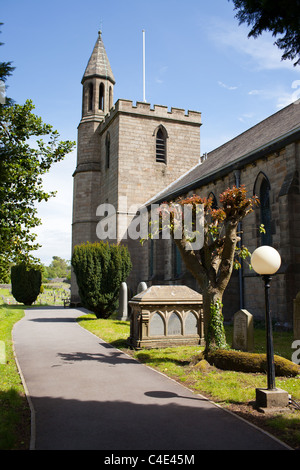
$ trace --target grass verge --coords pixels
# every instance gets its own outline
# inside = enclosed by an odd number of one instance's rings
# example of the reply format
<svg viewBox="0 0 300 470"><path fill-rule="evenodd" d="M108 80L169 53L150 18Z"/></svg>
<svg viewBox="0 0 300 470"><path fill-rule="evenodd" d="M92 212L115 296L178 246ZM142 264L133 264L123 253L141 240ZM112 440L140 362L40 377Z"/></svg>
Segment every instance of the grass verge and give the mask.
<svg viewBox="0 0 300 470"><path fill-rule="evenodd" d="M95 318L94 314L87 314L76 319L82 326L112 345L122 350L148 366L153 368L176 380L195 392L201 394L272 434L294 448L300 448L300 411L293 406L288 406L284 412L268 414L261 413L254 408L255 396L255 388L267 388L267 379L265 374L224 371L211 366L204 361L198 362L195 358L203 348L199 346L183 346L179 347L143 350L129 350L126 341L129 335L129 322L120 321L111 319L104 320ZM274 332L274 353L291 360L291 345L293 341L292 334L287 332ZM297 403L300 403L300 376L292 378L276 377L276 386L287 391ZM255 332L255 353L265 353L265 331L258 328ZM227 341L231 345L232 327L226 326Z"/></svg>
<svg viewBox="0 0 300 470"><path fill-rule="evenodd" d="M1 358L0 369L0 450L25 450L29 448L30 434L30 410L15 360L14 356L12 340L12 329L14 324L24 316L24 311L18 306L12 306L0 305L0 339L2 343L4 351Z"/></svg>

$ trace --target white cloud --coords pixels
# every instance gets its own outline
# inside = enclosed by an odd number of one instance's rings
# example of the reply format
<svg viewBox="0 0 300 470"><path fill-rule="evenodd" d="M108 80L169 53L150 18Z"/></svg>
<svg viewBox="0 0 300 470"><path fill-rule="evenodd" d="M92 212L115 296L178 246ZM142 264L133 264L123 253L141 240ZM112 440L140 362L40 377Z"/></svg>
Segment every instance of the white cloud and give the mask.
<svg viewBox="0 0 300 470"><path fill-rule="evenodd" d="M239 118L238 116L238 120L242 122L246 122L248 120L253 118L254 117L254 113L246 113L242 114Z"/></svg>
<svg viewBox="0 0 300 470"><path fill-rule="evenodd" d="M73 181L72 174L75 168L75 152L70 153L72 154L67 155L63 161L54 165L51 169L49 173L44 176L43 180L43 184L45 192L57 191L56 196L48 200L37 205L38 213L38 217L43 221L41 225L33 229L33 233L37 234L37 242L43 247L31 254L40 258L42 262L47 265L51 262L53 256L59 256L65 259L70 259L71 253L71 233L72 213Z"/></svg>
<svg viewBox="0 0 300 470"><path fill-rule="evenodd" d="M248 94L251 95L259 95L264 94L264 90L254 90L256 89L249 91Z"/></svg>
<svg viewBox="0 0 300 470"><path fill-rule="evenodd" d="M295 70L292 61L289 60L281 61L282 52L274 43L275 40L270 33L266 33L256 38L248 38L249 29L243 25L237 26L236 22L233 26L232 22L227 22L219 18L214 18L210 27L209 33L210 39L216 43L218 47L234 49L237 52L243 54L255 63L257 70L269 70L284 69Z"/></svg>
<svg viewBox="0 0 300 470"><path fill-rule="evenodd" d="M227 85L220 81L218 81L219 86L220 86L226 89L231 90L235 90L239 87L235 86L231 86Z"/></svg>
<svg viewBox="0 0 300 470"><path fill-rule="evenodd" d="M300 99L300 80L296 80L291 83L290 89L284 86L280 85L281 86L272 87L264 89L254 89L248 92L248 95L253 96L257 96L264 100L271 100L275 101L276 108L282 108Z"/></svg>
<svg viewBox="0 0 300 470"><path fill-rule="evenodd" d="M168 68L168 66L161 66L158 71L157 74L158 75L155 79L155 82L159 84L165 83L164 82L164 78L167 72Z"/></svg>

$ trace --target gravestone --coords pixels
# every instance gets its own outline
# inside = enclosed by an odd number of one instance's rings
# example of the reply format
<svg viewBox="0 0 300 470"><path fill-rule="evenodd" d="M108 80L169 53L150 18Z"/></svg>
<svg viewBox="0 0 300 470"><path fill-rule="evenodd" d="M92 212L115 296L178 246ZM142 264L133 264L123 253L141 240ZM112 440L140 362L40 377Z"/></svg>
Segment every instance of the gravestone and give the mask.
<svg viewBox="0 0 300 470"><path fill-rule="evenodd" d="M293 325L294 339L298 340L299 339L300 341L300 292L299 292L294 300L293 317Z"/></svg>
<svg viewBox="0 0 300 470"><path fill-rule="evenodd" d="M233 334L233 341L232 348L243 351L253 351L254 347L254 336L253 321L253 317L246 309L242 309L235 313L234 317Z"/></svg>
<svg viewBox="0 0 300 470"><path fill-rule="evenodd" d="M118 320L126 321L128 318L128 293L127 284L123 281L121 284L119 296L119 307Z"/></svg>
<svg viewBox="0 0 300 470"><path fill-rule="evenodd" d="M143 281L138 284L137 293L138 294L142 292L147 289L147 286L146 282Z"/></svg>

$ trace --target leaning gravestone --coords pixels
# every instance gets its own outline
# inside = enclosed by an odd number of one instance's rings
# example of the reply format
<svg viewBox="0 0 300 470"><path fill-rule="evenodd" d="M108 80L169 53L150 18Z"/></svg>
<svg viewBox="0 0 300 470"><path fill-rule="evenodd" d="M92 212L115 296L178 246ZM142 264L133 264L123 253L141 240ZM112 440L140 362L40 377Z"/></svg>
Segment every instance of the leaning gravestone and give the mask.
<svg viewBox="0 0 300 470"><path fill-rule="evenodd" d="M233 334L233 341L232 348L243 351L253 351L254 347L254 336L253 321L253 317L246 309L242 309L235 313L234 317Z"/></svg>
<svg viewBox="0 0 300 470"><path fill-rule="evenodd" d="M299 292L294 300L293 319L293 325L294 339L298 340L299 339L300 341L300 292Z"/></svg>

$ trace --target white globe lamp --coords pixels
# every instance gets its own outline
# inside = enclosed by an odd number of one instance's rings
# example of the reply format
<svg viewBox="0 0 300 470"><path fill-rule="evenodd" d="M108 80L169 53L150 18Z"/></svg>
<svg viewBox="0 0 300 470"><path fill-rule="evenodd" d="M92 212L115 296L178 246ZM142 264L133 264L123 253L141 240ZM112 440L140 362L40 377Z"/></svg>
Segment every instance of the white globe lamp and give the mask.
<svg viewBox="0 0 300 470"><path fill-rule="evenodd" d="M280 255L273 247L264 245L258 248L254 251L251 257L251 264L253 268L258 274L263 275L271 275L276 273L280 267L281 263L281 259Z"/></svg>

